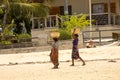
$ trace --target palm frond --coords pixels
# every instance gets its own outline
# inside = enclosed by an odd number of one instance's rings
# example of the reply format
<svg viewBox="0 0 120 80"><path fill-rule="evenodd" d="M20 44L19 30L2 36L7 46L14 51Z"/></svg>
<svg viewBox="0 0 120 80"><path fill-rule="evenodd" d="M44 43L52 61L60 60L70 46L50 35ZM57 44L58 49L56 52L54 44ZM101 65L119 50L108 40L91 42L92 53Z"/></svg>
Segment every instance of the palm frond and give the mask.
<svg viewBox="0 0 120 80"><path fill-rule="evenodd" d="M48 11L48 6L44 5L40 3L11 3L10 8L11 6L11 10L10 14L11 12L13 16L20 15L18 16L22 15L26 15L27 17L28 14L32 14L33 12L34 16L46 16Z"/></svg>

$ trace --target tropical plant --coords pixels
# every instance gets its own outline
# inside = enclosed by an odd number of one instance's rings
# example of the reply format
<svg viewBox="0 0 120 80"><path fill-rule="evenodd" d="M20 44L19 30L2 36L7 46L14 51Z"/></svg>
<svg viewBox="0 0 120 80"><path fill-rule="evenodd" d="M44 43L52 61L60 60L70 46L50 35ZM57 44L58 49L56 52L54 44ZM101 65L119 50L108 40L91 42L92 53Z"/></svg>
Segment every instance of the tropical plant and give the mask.
<svg viewBox="0 0 120 80"><path fill-rule="evenodd" d="M13 36L14 34L13 29L14 31L14 27L17 25L14 24L14 20L13 19L9 25L5 25L7 26L4 28L3 34L2 32L3 37L8 36Z"/></svg>
<svg viewBox="0 0 120 80"><path fill-rule="evenodd" d="M62 40L72 39L71 38L71 32L66 30L63 28L59 30L60 34L60 35L59 39Z"/></svg>
<svg viewBox="0 0 120 80"><path fill-rule="evenodd" d="M17 39L24 39L31 38L31 35L27 34L20 34L16 36L19 38Z"/></svg>
<svg viewBox="0 0 120 80"><path fill-rule="evenodd" d="M4 40L0 42L0 45L8 45L12 44L11 41L5 40Z"/></svg>
<svg viewBox="0 0 120 80"><path fill-rule="evenodd" d="M13 30L16 25L14 24L14 20L12 20L11 24L6 25L6 27L5 27L3 32L0 34L0 39L1 37L0 41L10 41L12 37L13 35L14 37L14 33Z"/></svg>
<svg viewBox="0 0 120 80"><path fill-rule="evenodd" d="M49 8L49 6L44 3L30 3L26 0L0 0L1 6L2 6L1 9L2 9L4 13L3 24L2 22L3 31L5 26L6 28L6 24L9 24L9 20L10 22L13 18L14 19L17 26L16 25L16 29L19 30L21 29L17 29L19 26L20 28L20 23L23 23L24 21L27 32L28 33L30 34L31 32L30 33L31 29L31 21L30 21L32 16L39 16L37 17L41 16L44 17L48 14ZM52 0L48 0L46 1L50 1Z"/></svg>
<svg viewBox="0 0 120 80"><path fill-rule="evenodd" d="M17 37L18 41L21 42L30 42L31 40L31 35L27 34L28 33L24 33L22 34L18 34Z"/></svg>
<svg viewBox="0 0 120 80"><path fill-rule="evenodd" d="M86 20L86 17L88 17L84 14L80 14L76 15L77 14L69 16L68 15L62 16L63 21L64 20L62 24L64 28L65 26L66 30L70 31L72 28L78 28L82 29L87 26L89 25L89 20Z"/></svg>

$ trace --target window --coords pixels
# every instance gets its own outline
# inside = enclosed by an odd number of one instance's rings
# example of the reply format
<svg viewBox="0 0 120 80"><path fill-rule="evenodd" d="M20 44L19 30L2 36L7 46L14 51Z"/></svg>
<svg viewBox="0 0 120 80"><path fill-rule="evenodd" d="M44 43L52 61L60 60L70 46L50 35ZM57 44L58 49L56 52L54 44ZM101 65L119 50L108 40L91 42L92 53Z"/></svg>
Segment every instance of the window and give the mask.
<svg viewBox="0 0 120 80"><path fill-rule="evenodd" d="M92 9L93 11L91 12L96 13L104 13L104 4L100 3L96 3L98 4L94 4L92 5Z"/></svg>
<svg viewBox="0 0 120 80"><path fill-rule="evenodd" d="M92 4L92 12L95 13L104 13L108 12L108 3L94 3L96 4ZM113 1L113 3L110 3L111 13L116 13L116 5Z"/></svg>

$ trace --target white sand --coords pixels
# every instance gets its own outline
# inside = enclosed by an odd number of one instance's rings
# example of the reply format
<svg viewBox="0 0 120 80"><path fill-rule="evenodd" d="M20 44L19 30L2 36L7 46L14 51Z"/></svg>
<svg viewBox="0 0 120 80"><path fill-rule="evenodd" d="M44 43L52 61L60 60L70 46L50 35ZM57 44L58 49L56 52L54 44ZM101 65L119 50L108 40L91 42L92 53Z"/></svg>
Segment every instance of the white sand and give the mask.
<svg viewBox="0 0 120 80"><path fill-rule="evenodd" d="M85 66L80 66L82 65L78 62L76 62L76 66L73 67L68 65L70 65L70 62L66 63L62 63L60 64L60 68L58 69L51 69L52 64L49 63L45 64L33 64L23 65L7 66L0 66L0 80L120 80L120 61L115 62L117 63L105 61L95 61L91 62L87 62L87 65Z"/></svg>
<svg viewBox="0 0 120 80"><path fill-rule="evenodd" d="M12 62L18 62L18 64L19 65L6 65L0 66L0 80L120 80L120 47L116 46L112 47L105 47L84 49L80 49L80 55L87 61L85 66L81 66L82 64L81 62L77 61L75 61L75 65L74 67L70 66L71 62L65 62L66 60L70 60L70 56L71 50L66 50L60 51L60 61L65 61L60 63L59 69L50 69L53 67L52 63L45 63L39 64L41 63L31 64L19 64L20 62L24 61L29 62L33 62L41 60L41 61L46 59L47 62L49 59L49 55L48 57L49 51L45 52L41 52L25 54L12 54L0 55L0 62L1 64L6 63L8 63L8 61ZM109 61L112 59L114 61ZM37 58L39 57L40 59Z"/></svg>

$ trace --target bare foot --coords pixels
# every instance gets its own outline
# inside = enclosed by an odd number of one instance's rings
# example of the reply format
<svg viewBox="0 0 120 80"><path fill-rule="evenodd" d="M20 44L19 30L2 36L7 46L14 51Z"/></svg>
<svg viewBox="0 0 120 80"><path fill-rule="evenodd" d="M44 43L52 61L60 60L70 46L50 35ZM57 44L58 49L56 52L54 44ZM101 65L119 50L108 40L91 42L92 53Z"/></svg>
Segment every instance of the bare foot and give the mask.
<svg viewBox="0 0 120 80"><path fill-rule="evenodd" d="M52 69L59 69L54 67L53 67Z"/></svg>
<svg viewBox="0 0 120 80"><path fill-rule="evenodd" d="M72 66L74 66L74 64L69 65Z"/></svg>
<svg viewBox="0 0 120 80"><path fill-rule="evenodd" d="M87 64L83 63L82 66L85 66Z"/></svg>
<svg viewBox="0 0 120 80"><path fill-rule="evenodd" d="M51 69L58 69L58 67L56 66Z"/></svg>

